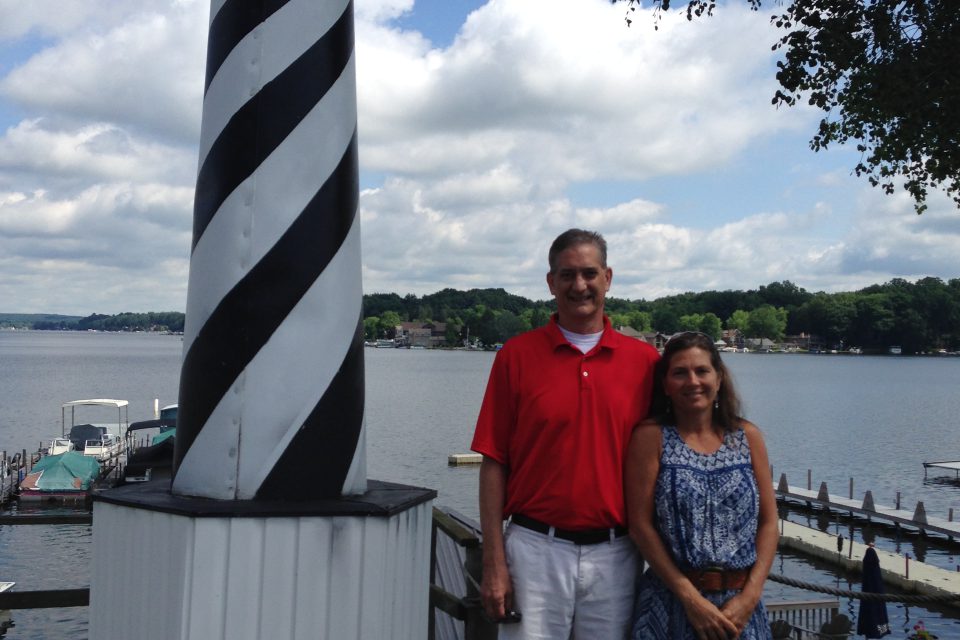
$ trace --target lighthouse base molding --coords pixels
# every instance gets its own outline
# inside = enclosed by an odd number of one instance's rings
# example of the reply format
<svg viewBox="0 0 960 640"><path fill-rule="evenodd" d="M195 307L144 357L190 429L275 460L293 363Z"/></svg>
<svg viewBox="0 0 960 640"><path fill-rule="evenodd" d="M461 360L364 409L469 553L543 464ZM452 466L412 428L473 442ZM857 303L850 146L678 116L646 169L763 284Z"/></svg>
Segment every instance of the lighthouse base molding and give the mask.
<svg viewBox="0 0 960 640"><path fill-rule="evenodd" d="M169 480L131 485L99 494L94 501L93 554L91 577L89 637L170 640L316 639L427 638L428 628L429 569L433 490L371 480L364 495L301 503L226 501L174 496L169 491Z"/></svg>

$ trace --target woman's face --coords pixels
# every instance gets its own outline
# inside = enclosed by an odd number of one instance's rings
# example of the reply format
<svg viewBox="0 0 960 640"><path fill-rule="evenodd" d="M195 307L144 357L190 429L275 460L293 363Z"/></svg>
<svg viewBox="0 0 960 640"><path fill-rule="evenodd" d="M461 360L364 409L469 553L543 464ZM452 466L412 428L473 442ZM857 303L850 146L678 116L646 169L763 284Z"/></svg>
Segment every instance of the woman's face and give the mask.
<svg viewBox="0 0 960 640"><path fill-rule="evenodd" d="M698 347L692 347L676 353L671 357L663 382L664 391L671 401L674 411L685 413L694 411L711 410L721 384L721 376L711 363L710 353Z"/></svg>

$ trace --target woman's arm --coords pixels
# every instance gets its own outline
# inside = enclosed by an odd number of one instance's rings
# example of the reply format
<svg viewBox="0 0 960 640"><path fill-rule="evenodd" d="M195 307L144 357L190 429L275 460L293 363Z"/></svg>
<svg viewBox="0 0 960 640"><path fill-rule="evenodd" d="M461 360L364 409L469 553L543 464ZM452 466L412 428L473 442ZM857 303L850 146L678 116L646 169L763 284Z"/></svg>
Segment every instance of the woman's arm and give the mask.
<svg viewBox="0 0 960 640"><path fill-rule="evenodd" d="M726 638L738 633L738 629L719 608L702 596L693 584L675 565L655 526L654 513L654 496L662 444L660 426L653 421L645 421L634 430L629 445L625 473L625 492L630 534L645 560L665 585L673 592L684 607L688 619L700 639Z"/></svg>
<svg viewBox="0 0 960 640"><path fill-rule="evenodd" d="M767 451L760 430L750 422L744 421L743 428L750 447L753 470L759 492L759 509L756 541L757 559L751 570L743 590L736 596L725 603L721 609L737 624L739 631L744 628L762 596L763 587L772 565L776 553L779 536L777 525L777 509Z"/></svg>

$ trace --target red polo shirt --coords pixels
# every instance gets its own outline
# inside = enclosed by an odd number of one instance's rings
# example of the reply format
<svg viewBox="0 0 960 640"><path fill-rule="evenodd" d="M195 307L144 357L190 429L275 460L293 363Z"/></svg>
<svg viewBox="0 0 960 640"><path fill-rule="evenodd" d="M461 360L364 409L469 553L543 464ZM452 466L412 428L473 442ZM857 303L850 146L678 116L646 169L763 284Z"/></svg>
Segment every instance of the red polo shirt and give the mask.
<svg viewBox="0 0 960 640"><path fill-rule="evenodd" d="M605 316L602 340L588 353L584 355L564 338L553 316L549 324L509 340L497 355L491 371L471 448L505 465L508 471L504 517L518 512L560 528L577 530L609 527L626 524L623 490L623 465L627 446L633 427L649 413L654 364L660 356L651 345L615 332Z"/></svg>

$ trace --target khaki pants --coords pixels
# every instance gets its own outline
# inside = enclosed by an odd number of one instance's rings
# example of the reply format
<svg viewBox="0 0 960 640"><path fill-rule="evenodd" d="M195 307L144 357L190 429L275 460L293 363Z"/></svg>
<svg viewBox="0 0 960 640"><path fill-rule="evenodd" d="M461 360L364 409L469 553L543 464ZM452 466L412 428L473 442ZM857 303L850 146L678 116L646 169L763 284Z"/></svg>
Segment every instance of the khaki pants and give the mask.
<svg viewBox="0 0 960 640"><path fill-rule="evenodd" d="M634 587L637 575L638 552L628 535L611 541L592 545L579 545L530 530L515 524L509 524L505 533L505 549L514 592L514 606L523 616L519 624L501 624L499 640L565 640L618 639L625 638L630 628L634 602Z"/></svg>

